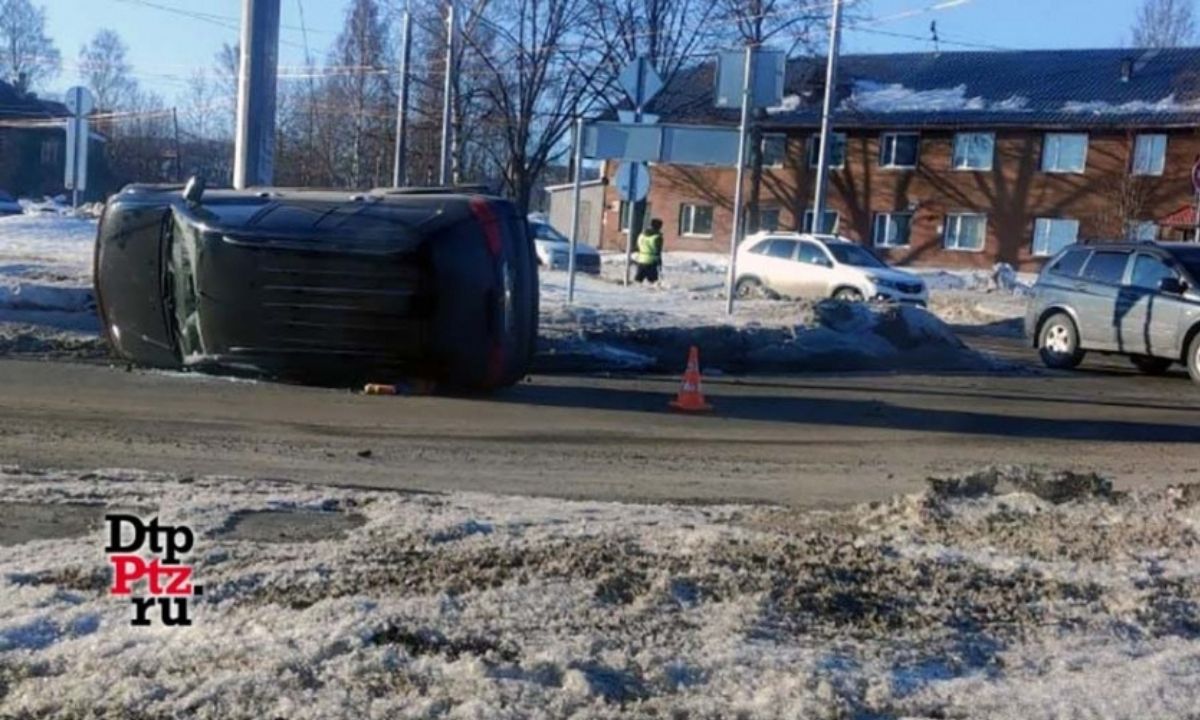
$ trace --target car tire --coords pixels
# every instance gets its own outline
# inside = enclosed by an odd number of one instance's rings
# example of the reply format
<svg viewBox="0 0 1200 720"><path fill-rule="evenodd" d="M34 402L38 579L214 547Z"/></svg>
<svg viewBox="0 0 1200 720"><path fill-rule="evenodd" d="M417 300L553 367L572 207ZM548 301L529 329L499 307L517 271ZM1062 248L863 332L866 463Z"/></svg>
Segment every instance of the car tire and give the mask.
<svg viewBox="0 0 1200 720"><path fill-rule="evenodd" d="M832 296L834 300L845 302L864 302L864 297L862 292L854 288L843 287L836 290Z"/></svg>
<svg viewBox="0 0 1200 720"><path fill-rule="evenodd" d="M743 276L736 281L734 292L736 297L740 299L772 299L775 295L757 278L749 276Z"/></svg>
<svg viewBox="0 0 1200 720"><path fill-rule="evenodd" d="M1187 359L1186 364L1189 374L1194 382L1200 384L1200 333L1198 333L1190 342L1187 352Z"/></svg>
<svg viewBox="0 0 1200 720"><path fill-rule="evenodd" d="M1141 372L1148 375L1162 375L1166 373L1174 363L1172 360L1163 358L1141 355L1130 356L1131 363Z"/></svg>
<svg viewBox="0 0 1200 720"><path fill-rule="evenodd" d="M1064 313L1055 313L1044 321L1038 335L1038 350L1043 364L1052 369L1071 369L1077 367L1083 360L1085 353L1080 347L1078 330L1070 317Z"/></svg>

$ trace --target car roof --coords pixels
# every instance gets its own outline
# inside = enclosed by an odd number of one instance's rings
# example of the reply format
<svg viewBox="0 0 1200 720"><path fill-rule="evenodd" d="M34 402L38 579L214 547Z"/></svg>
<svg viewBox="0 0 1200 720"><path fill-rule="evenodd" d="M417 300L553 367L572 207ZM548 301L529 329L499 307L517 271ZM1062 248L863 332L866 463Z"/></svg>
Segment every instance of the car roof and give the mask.
<svg viewBox="0 0 1200 720"><path fill-rule="evenodd" d="M744 242L751 243L756 243L763 240L772 239L807 240L825 244L854 244L851 240L834 235L805 233L793 231L760 231L747 237Z"/></svg>

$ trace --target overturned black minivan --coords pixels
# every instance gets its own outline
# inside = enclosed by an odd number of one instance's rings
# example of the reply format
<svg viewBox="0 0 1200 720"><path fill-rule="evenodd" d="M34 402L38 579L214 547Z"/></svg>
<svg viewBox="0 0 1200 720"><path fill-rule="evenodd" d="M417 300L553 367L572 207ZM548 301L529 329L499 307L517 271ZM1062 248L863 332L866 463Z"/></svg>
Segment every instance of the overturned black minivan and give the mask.
<svg viewBox="0 0 1200 720"><path fill-rule="evenodd" d="M197 182L187 186L129 186L108 202L100 224L95 254L95 290L103 327L114 353L129 361L150 367L243 372L324 384L384 383L424 377L459 390L489 390L515 383L528 371L535 348L538 317L537 261L524 217L506 200L454 189L378 190L356 195L334 191L271 189L205 191Z"/></svg>

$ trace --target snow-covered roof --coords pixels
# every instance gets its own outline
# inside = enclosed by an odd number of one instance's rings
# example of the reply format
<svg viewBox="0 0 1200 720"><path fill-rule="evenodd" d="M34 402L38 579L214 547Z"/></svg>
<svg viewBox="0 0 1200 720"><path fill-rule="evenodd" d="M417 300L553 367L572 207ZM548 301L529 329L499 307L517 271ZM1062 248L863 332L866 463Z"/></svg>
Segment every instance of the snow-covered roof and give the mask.
<svg viewBox="0 0 1200 720"><path fill-rule="evenodd" d="M835 123L842 127L1010 126L1161 127L1200 125L1200 47L1153 50L1118 48L1093 50L1051 50L843 55L840 62ZM679 74L649 109L670 121L736 123L738 111L713 108L712 63ZM824 77L823 58L800 58L789 61L783 104L767 111L767 126L819 126Z"/></svg>

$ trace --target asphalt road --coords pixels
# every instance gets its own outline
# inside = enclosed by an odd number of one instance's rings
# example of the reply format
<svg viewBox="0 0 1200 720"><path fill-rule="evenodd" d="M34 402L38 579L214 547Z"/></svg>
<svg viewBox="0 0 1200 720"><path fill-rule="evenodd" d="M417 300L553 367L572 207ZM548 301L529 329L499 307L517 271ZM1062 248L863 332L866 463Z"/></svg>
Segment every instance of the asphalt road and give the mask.
<svg viewBox="0 0 1200 720"><path fill-rule="evenodd" d="M541 376L490 399L370 397L342 391L64 363L0 360L0 463L31 467L91 469L117 467L190 474L218 474L295 479L363 486L432 490L460 490L630 500L781 502L797 506L824 506L877 499L923 487L924 477L999 463L1031 463L1047 467L1097 470L1111 476L1120 487L1200 480L1200 391L1181 374L1156 379L1130 373L1123 361L1104 362L1070 374L1033 373L1001 376L900 374L706 379L715 412L707 416L683 416L665 411L678 382L672 378L610 378ZM1017 340L973 338L969 341L1010 358L1030 359Z"/></svg>

